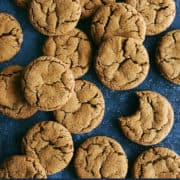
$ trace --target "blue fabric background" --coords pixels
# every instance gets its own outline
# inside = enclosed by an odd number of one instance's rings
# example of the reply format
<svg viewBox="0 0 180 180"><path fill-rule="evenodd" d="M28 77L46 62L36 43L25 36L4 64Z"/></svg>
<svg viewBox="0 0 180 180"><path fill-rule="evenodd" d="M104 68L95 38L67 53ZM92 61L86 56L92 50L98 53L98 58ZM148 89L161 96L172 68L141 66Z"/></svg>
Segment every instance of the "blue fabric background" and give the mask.
<svg viewBox="0 0 180 180"><path fill-rule="evenodd" d="M180 154L180 86L172 84L164 79L159 73L154 64L155 50L159 40L165 33L165 32L157 36L146 38L145 45L149 52L151 64L151 68L147 79L138 88L128 91L113 91L103 86L97 78L92 66L88 74L82 78L95 83L102 91L104 95L106 104L106 110L104 119L101 125L89 134L79 135L73 135L74 142L76 149L86 138L96 135L103 135L111 137L117 140L123 147L128 156L129 164L129 172L132 167L133 162L139 153L149 148L138 145L125 138L118 126L117 119L120 116L125 115L129 115L136 111L138 107L138 100L134 93L136 90L151 90L156 91L167 97L174 107L175 117L175 123L171 132L167 138L161 143L157 145L164 146L172 149ZM14 0L0 0L0 12L6 12L15 16L22 26L24 35L24 40L21 51L10 61L6 63L0 64L0 69L13 64L26 65L35 58L42 55L42 46L46 37L40 34L34 30L29 21L27 12L17 7L13 1ZM39 112L32 117L26 120L16 121L0 114L0 163L6 158L12 155L21 154L21 140L29 128L41 121L54 119L52 113ZM50 178L77 178L73 166L72 162L65 170L49 177ZM180 28L180 0L176 0L177 13L175 21L167 31ZM90 35L89 30L90 21L79 22L78 27L86 32ZM130 177L130 172L127 176Z"/></svg>

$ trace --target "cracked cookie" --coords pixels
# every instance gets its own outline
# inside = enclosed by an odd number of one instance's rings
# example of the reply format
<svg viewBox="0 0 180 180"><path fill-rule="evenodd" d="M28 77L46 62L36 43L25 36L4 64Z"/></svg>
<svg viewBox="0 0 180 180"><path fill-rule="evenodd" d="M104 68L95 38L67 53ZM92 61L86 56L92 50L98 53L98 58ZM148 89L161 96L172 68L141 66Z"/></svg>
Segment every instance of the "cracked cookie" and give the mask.
<svg viewBox="0 0 180 180"><path fill-rule="evenodd" d="M0 63L7 61L8 61L16 55L19 51L20 50L23 39L23 34L20 25L14 17L8 14L4 13L0 13Z"/></svg>
<svg viewBox="0 0 180 180"><path fill-rule="evenodd" d="M47 174L50 175L58 172L64 169L70 162L73 155L74 147L73 148L73 143L71 135L67 129L65 127L58 123L51 121L46 121L39 123L34 126L29 130L24 138L23 137L22 145L26 154L34 158L39 160L39 161L45 169Z"/></svg>
<svg viewBox="0 0 180 180"><path fill-rule="evenodd" d="M16 65L11 66L7 67L0 72L0 112L12 118L17 119L25 119L31 116L37 112L37 109L34 107L30 106L27 102L24 97L21 89L21 85L22 73L24 69L24 67Z"/></svg>
<svg viewBox="0 0 180 180"><path fill-rule="evenodd" d="M146 33L148 35L155 35L160 33L166 30L172 23L175 17L176 12L176 8L174 0L126 0L126 4L127 3L136 8L137 11L142 14L146 23L147 28Z"/></svg>
<svg viewBox="0 0 180 180"><path fill-rule="evenodd" d="M16 4L20 7L24 8L28 7L29 3L30 5L31 0L14 0Z"/></svg>
<svg viewBox="0 0 180 180"><path fill-rule="evenodd" d="M122 130L126 137L130 139L132 141L145 146L152 145L156 144L162 141L169 133L172 128L174 121L174 114L172 106L170 104L167 99L158 93L150 91L138 91L140 92L136 92L136 93L139 98L140 102L139 109L136 113L131 116L127 117L123 117L119 118L119 123Z"/></svg>
<svg viewBox="0 0 180 180"><path fill-rule="evenodd" d="M102 83L106 86L111 89L118 90L126 90L131 89L136 87L143 82L146 77L148 73L149 67L149 59L148 54L145 48L140 41L136 40L132 38L125 38L117 36L110 38L102 43L99 49L96 60L95 67L98 76Z"/></svg>
<svg viewBox="0 0 180 180"><path fill-rule="evenodd" d="M175 84L176 84L180 85L180 30L175 30L167 33L161 40L159 44L159 46L157 50L156 61L158 67L163 76L168 80Z"/></svg>
<svg viewBox="0 0 180 180"><path fill-rule="evenodd" d="M61 35L66 33L69 31L73 30L77 24L80 18L81 12L81 6L79 0L32 0L29 11L30 16L30 20L35 29L39 31L41 33L48 36L52 36Z"/></svg>
<svg viewBox="0 0 180 180"><path fill-rule="evenodd" d="M114 36L121 36L129 38L140 39L138 40L144 41L146 32L146 25L143 16L139 13L137 12L135 8L127 4L123 3L113 3L115 4L111 4L100 7L98 11L95 14L92 21L91 30L92 37L95 43L98 45L104 40Z"/></svg>
<svg viewBox="0 0 180 180"><path fill-rule="evenodd" d="M125 178L127 173L128 167L128 161L126 157L126 155L123 149L119 143L112 139L108 137L102 136L96 136L88 139L78 148L76 153L75 158L74 166L78 177L83 178Z"/></svg>
<svg viewBox="0 0 180 180"><path fill-rule="evenodd" d="M156 147L145 151L141 154L137 158L133 168L133 174L134 178L180 178L180 158L178 154L177 154L173 151L167 148L161 147Z"/></svg>
<svg viewBox="0 0 180 180"><path fill-rule="evenodd" d="M89 70L91 58L92 58L92 53L91 44L86 34L80 30L79 29L75 29L71 31L64 35L59 36L49 37L45 43L43 50L44 55L56 57L62 61L72 70L73 74L76 79L81 77Z"/></svg>
<svg viewBox="0 0 180 180"><path fill-rule="evenodd" d="M75 91L73 95L70 100L66 103L66 105L54 112L55 118L58 122L65 126L70 132L76 134L87 133L91 131L98 126L101 122L103 118L105 108L105 104L104 100L103 95L99 89L97 88L95 84L91 83L88 81L81 80L77 80L75 83Z"/></svg>
<svg viewBox="0 0 180 180"><path fill-rule="evenodd" d="M0 178L10 179L15 178L46 178L46 174L45 170L42 166L37 160L33 159L30 157L22 155L16 155L11 157L7 159L6 159L2 165L0 165Z"/></svg>
<svg viewBox="0 0 180 180"><path fill-rule="evenodd" d="M39 110L50 111L56 110L62 107L71 97L74 90L75 82L72 72L66 65L65 63L54 57L48 56L43 56L38 58L32 62L27 66L25 70L24 75L22 82L24 94L27 101L33 106L38 108Z"/></svg>

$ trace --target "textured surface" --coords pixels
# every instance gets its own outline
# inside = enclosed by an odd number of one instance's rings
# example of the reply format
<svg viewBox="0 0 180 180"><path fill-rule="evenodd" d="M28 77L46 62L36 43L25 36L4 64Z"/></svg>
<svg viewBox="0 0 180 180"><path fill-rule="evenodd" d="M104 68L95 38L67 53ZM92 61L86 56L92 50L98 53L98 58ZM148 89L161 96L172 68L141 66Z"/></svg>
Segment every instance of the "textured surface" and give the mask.
<svg viewBox="0 0 180 180"><path fill-rule="evenodd" d="M18 6L24 8L28 7L28 3L29 4L31 0L14 0Z"/></svg>
<svg viewBox="0 0 180 180"><path fill-rule="evenodd" d="M90 133L81 135L73 135L76 148L86 139L94 135L103 135L111 137L118 141L120 143L127 154L130 168L132 168L133 163L137 155L148 148L133 143L125 137L119 129L117 118L124 115L132 115L138 108L138 100L134 93L138 90L151 90L159 92L163 95L168 98L174 109L175 113L175 124L169 136L161 143L159 145L168 147L180 154L180 113L179 104L180 106L180 87L169 82L162 77L155 66L155 51L160 38L166 33L164 32L158 36L152 37L148 37L145 42L145 44L149 52L151 65L150 72L146 80L137 88L133 90L120 92L110 90L103 86L97 78L93 68L91 68L90 72L82 78L94 82L102 91L105 97L106 107L105 115L101 125ZM11 64L27 65L29 62L42 54L41 50L46 38L34 30L28 19L28 15L25 10L18 8L12 0L0 0L0 11L8 12L15 16L21 24L24 32L24 41L21 52L11 61L0 65L0 69ZM53 113L39 112L36 115L26 121L15 121L0 114L0 162L11 155L16 154L21 152L21 141L28 129L38 122L43 121L46 119L53 119ZM64 170L64 171L52 176L48 178L77 178L74 170L73 163ZM177 10L176 18L169 30L180 28L180 1L176 0ZM87 20L84 22L80 22L78 27L90 35L89 28L90 24ZM130 170L128 176L130 178Z"/></svg>

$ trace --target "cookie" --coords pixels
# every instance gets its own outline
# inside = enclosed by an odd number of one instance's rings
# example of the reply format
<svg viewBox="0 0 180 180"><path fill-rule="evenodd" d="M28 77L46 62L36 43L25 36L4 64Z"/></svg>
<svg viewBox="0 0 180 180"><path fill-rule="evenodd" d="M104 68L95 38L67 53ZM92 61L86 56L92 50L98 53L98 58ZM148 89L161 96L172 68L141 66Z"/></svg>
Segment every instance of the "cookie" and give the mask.
<svg viewBox="0 0 180 180"><path fill-rule="evenodd" d="M37 110L36 108L29 105L25 99L21 90L21 85L22 73L24 69L24 67L16 65L12 65L12 66L7 67L0 72L0 112L12 118L17 119L25 119L31 116L37 112Z"/></svg>
<svg viewBox="0 0 180 180"><path fill-rule="evenodd" d="M66 33L69 31L73 30L77 24L80 18L81 12L81 6L79 0L58 0L54 1L40 0L32 0L29 11L30 16L30 20L35 29L39 31L41 33L48 36L52 36L61 35Z"/></svg>
<svg viewBox="0 0 180 180"><path fill-rule="evenodd" d="M161 40L159 44L159 46L157 50L156 61L158 67L161 73L166 79L175 84L176 84L180 85L180 30L175 30L167 33Z"/></svg>
<svg viewBox="0 0 180 180"><path fill-rule="evenodd" d="M8 14L4 13L0 13L0 63L8 61L16 55L19 51L20 50L23 39L23 34L20 25L14 17Z"/></svg>
<svg viewBox="0 0 180 180"><path fill-rule="evenodd" d="M149 59L148 54L145 48L140 41L130 38L125 38L117 36L110 38L102 43L99 49L96 60L95 67L98 76L102 83L109 88L115 90L126 90L131 89L136 87L143 82L146 77L148 73L149 67Z"/></svg>
<svg viewBox="0 0 180 180"><path fill-rule="evenodd" d="M109 3L113 3L116 1L114 0L92 0L94 1L90 0L80 0L82 12L81 15L81 19L84 19L94 15L95 12L103 5L105 5Z"/></svg>
<svg viewBox="0 0 180 180"><path fill-rule="evenodd" d="M155 147L143 152L143 153L139 155L134 165L133 170L133 174L134 178L180 178L180 158L178 154L177 154L173 151L167 148L161 147Z"/></svg>
<svg viewBox="0 0 180 180"><path fill-rule="evenodd" d="M25 97L29 103L30 104L40 110L47 111L52 111L61 108L71 97L74 90L75 82L71 69L70 71L65 64L65 63L54 57L47 56L43 56L38 58L32 62L27 66L25 70L23 79L22 81L23 89Z"/></svg>
<svg viewBox="0 0 180 180"><path fill-rule="evenodd" d="M43 50L44 55L56 57L62 61L72 70L73 74L76 79L83 76L89 69L92 56L92 53L91 44L86 34L78 29L74 29L65 35L50 37L47 40L44 45Z"/></svg>
<svg viewBox="0 0 180 180"><path fill-rule="evenodd" d="M139 144L146 146L150 145L154 145L162 141L169 133L172 128L174 121L174 114L172 106L170 104L167 99L158 93L150 91L140 91L136 93L139 98L140 104L139 106L139 110L134 114L128 117L123 117L119 118L119 123L122 130L126 137L127 137L132 141Z"/></svg>
<svg viewBox="0 0 180 180"><path fill-rule="evenodd" d="M31 0L14 0L16 4L20 7L24 8L28 7L29 3L30 5Z"/></svg>
<svg viewBox="0 0 180 180"><path fill-rule="evenodd" d="M108 137L102 136L95 136L97 137L92 137L88 139L78 148L76 153L75 158L74 166L78 177L83 178L125 178L127 173L128 166L128 162L124 151L120 144L114 140Z"/></svg>
<svg viewBox="0 0 180 180"><path fill-rule="evenodd" d="M73 147L73 143L71 135L67 129L65 127L58 123L51 121L45 121L40 123L39 123L34 126L29 130L24 138L23 137L22 145L26 154L34 158L39 160L39 161L45 169L47 174L50 175L58 172L62 170L69 164L71 159L73 155L74 148Z"/></svg>
<svg viewBox="0 0 180 180"><path fill-rule="evenodd" d="M105 109L105 104L104 100L103 95L100 90L96 87L96 85L88 81L81 80L77 80L75 83L75 91L73 95L66 105L54 112L55 118L58 122L65 126L70 132L76 134L87 133L91 131L98 126L101 122L102 121Z"/></svg>
<svg viewBox="0 0 180 180"><path fill-rule="evenodd" d="M144 41L146 32L146 25L143 16L139 13L137 12L135 8L127 4L123 3L113 3L115 4L111 4L103 6L96 12L93 18L91 27L91 31L92 37L95 43L98 45L104 40L114 36L123 36L125 37L138 39L142 41Z"/></svg>
<svg viewBox="0 0 180 180"><path fill-rule="evenodd" d="M176 8L174 0L132 0L126 0L125 2L136 8L137 11L142 14L146 23L147 29L146 34L149 35L155 35L160 33L166 30L172 23L175 17L176 12Z"/></svg>
<svg viewBox="0 0 180 180"><path fill-rule="evenodd" d="M5 160L3 164L0 167L0 178L6 179L19 178L46 178L46 174L45 170L37 160L33 159L30 157L22 155L15 155Z"/></svg>

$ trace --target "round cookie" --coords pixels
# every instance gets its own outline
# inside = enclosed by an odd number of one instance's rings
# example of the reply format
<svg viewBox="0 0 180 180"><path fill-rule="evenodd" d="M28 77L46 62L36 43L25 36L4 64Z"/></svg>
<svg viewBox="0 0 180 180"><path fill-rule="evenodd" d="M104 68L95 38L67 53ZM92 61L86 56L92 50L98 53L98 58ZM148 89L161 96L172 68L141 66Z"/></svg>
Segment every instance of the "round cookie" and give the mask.
<svg viewBox="0 0 180 180"><path fill-rule="evenodd" d="M138 144L146 146L150 145L154 145L162 141L169 133L172 128L174 121L174 114L172 106L170 104L167 99L158 93L150 91L140 91L136 93L139 98L140 102L139 109L136 113L131 116L127 117L123 117L119 118L119 123L122 130L126 137L130 139L132 141Z"/></svg>
<svg viewBox="0 0 180 180"><path fill-rule="evenodd" d="M13 156L4 161L4 162L0 167L0 178L7 179L11 178L9 179L16 178L14 179L21 178L46 178L46 174L45 170L37 160L33 159L30 157L22 155L15 155L17 156Z"/></svg>
<svg viewBox="0 0 180 180"><path fill-rule="evenodd" d="M12 58L19 52L23 39L22 29L21 29L20 25L14 17L8 14L4 13L0 13L0 63L7 61L8 61Z"/></svg>
<svg viewBox="0 0 180 180"><path fill-rule="evenodd" d="M161 147L155 147L143 152L144 153L140 154L136 160L136 161L133 168L133 174L134 178L180 178L180 158L178 154L177 154L173 151L167 148Z"/></svg>
<svg viewBox="0 0 180 180"><path fill-rule="evenodd" d="M14 0L16 4L20 7L25 8L27 8L31 1L32 0Z"/></svg>
<svg viewBox="0 0 180 180"><path fill-rule="evenodd" d="M62 61L72 70L73 74L76 79L83 76L89 69L92 56L92 53L91 44L86 34L78 29L75 29L71 31L64 35L51 37L48 38L44 45L43 50L44 55L56 57Z"/></svg>
<svg viewBox="0 0 180 180"><path fill-rule="evenodd" d="M125 2L136 8L137 11L142 14L146 23L147 28L146 33L148 35L155 35L160 33L166 30L172 23L175 17L176 12L176 8L174 0L126 0Z"/></svg>
<svg viewBox="0 0 180 180"><path fill-rule="evenodd" d="M83 178L125 178L127 173L128 167L128 161L126 157L126 155L123 149L119 143L112 139L108 137L102 136L95 136L97 137L92 137L88 139L78 148L76 153L75 158L74 166L78 177Z"/></svg>
<svg viewBox="0 0 180 180"><path fill-rule="evenodd" d="M91 131L98 126L101 122L103 118L105 108L105 104L104 100L103 95L99 89L94 84L87 81L81 80L77 80L75 84L75 91L73 95L66 105L54 112L55 118L58 122L65 126L70 132L76 134L87 133Z"/></svg>
<svg viewBox="0 0 180 180"><path fill-rule="evenodd" d="M66 33L69 31L73 30L77 24L80 18L81 12L81 8L80 1L78 0L55 0L51 1L43 0L32 0L29 11L30 16L30 20L33 26L41 33L48 36L52 36L61 35Z"/></svg>
<svg viewBox="0 0 180 180"><path fill-rule="evenodd" d="M22 142L23 147L26 154L34 158L39 160L39 161L45 169L47 174L50 175L58 172L64 169L70 162L73 155L74 147L73 148L73 143L71 135L67 129L65 127L58 123L51 121L45 121L40 123L39 123L32 127L27 133Z"/></svg>
<svg viewBox="0 0 180 180"><path fill-rule="evenodd" d="M115 37L110 38L103 42L100 47L97 56L95 66L96 71L99 78L104 85L111 89L116 90L126 90L131 89L136 87L143 82L146 77L148 73L149 67L149 59L148 54L145 48L140 41L130 38L124 38L119 36L115 36Z"/></svg>
<svg viewBox="0 0 180 180"><path fill-rule="evenodd" d="M70 71L65 64L65 63L54 57L48 56L42 56L30 63L26 68L24 73L24 77L22 83L25 97L29 103L30 104L35 107L36 107L41 110L48 111L52 111L61 108L71 97L74 90L75 82L71 69Z"/></svg>
<svg viewBox="0 0 180 180"><path fill-rule="evenodd" d="M127 4L123 3L113 3L115 4L111 4L103 6L96 12L93 18L91 27L91 31L92 37L95 43L98 45L104 40L114 36L123 36L123 37L139 39L139 40L144 41L146 32L146 25L143 16L139 13L137 12L135 8Z"/></svg>
<svg viewBox="0 0 180 180"><path fill-rule="evenodd" d="M7 67L0 72L0 112L12 118L17 119L25 119L31 116L37 112L37 110L36 108L29 105L25 99L22 94L23 94L21 90L21 83L22 73L24 69L24 67L16 65L12 65L12 66Z"/></svg>
<svg viewBox="0 0 180 180"><path fill-rule="evenodd" d="M180 30L175 30L167 33L161 40L159 44L159 46L157 50L156 61L158 67L163 76L172 83L180 85Z"/></svg>

